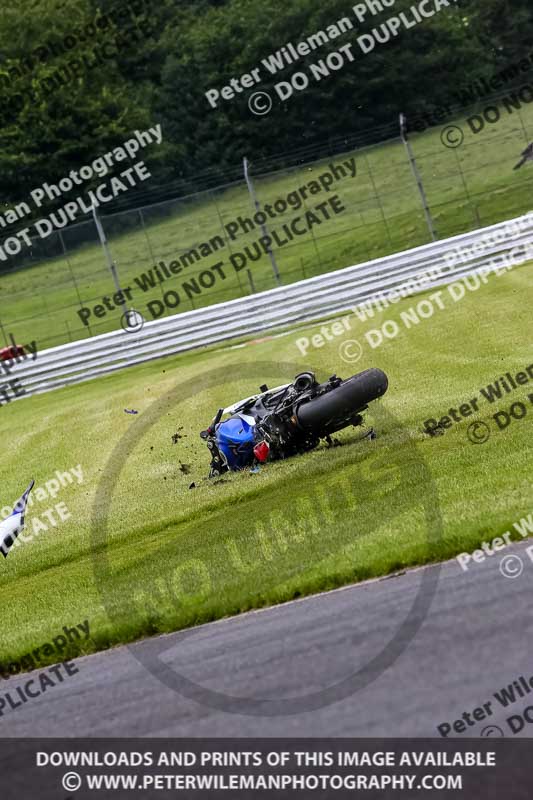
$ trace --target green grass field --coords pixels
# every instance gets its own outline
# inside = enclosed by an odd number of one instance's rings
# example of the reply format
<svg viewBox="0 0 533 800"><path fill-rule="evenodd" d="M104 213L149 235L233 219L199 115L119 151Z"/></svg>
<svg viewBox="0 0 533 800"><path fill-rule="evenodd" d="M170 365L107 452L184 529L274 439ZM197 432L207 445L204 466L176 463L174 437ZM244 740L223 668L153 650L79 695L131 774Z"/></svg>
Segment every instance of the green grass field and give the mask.
<svg viewBox="0 0 533 800"><path fill-rule="evenodd" d="M428 242L429 235L403 144L398 140L352 153L339 154L310 165L256 179L257 195L264 206L318 177L332 163L339 165L346 158L356 158L357 177L340 179L329 192L338 194L346 211L282 248L274 249L284 284ZM466 124L466 117L456 120L466 133L463 145L453 150L442 145L440 127L411 136L439 239L525 213L531 209L531 166L515 173L512 169L526 143L533 139L533 108L527 105L509 115L502 106L502 120L475 136ZM51 244L53 255L43 262L38 246L32 254L36 265L0 276L0 341L11 332L21 344L36 339L40 349L119 328L122 309L109 312L105 318L92 317L90 330L83 326L77 312L83 305L93 306L115 291L92 222L63 231L67 257L57 236ZM223 226L238 217L251 215L250 199L243 181L240 185L143 209L142 221L137 211L121 214L103 219L123 287L134 285L134 278L162 260L168 263L213 237L224 234ZM230 254L252 244L262 235L260 230L238 236L237 240L145 294L134 288L131 303L150 319L146 306L169 289L180 291L180 305L165 312L170 314L252 293L246 269L237 274L229 262ZM223 261L226 278L198 294L182 291L181 286L218 261ZM265 256L250 264L255 292L275 286L270 260ZM268 224L272 230L302 213L289 209L282 217ZM323 192L308 199L309 208L327 197Z"/></svg>
<svg viewBox="0 0 533 800"><path fill-rule="evenodd" d="M214 349L164 359L102 379L13 403L0 409L4 443L2 505L13 503L33 476L38 488L60 472L81 465L85 481L62 488L55 499L34 503L27 516L27 534L35 517L63 501L72 517L13 550L2 566L0 593L5 618L0 633L0 664L16 660L61 633L62 628L90 620L91 636L82 649L89 652L352 582L451 557L496 536L533 510L532 471L533 411L481 445L470 444L465 420L434 439L422 433L424 419L439 417L473 397L505 372L517 373L532 363L530 327L533 273L531 265L515 269L410 330L406 330L350 367L338 355L343 336L301 358L295 339L319 331L319 325L237 348ZM304 368L314 368L322 379L335 372L345 377L369 366L379 366L389 374L390 390L367 416L380 435L376 441L357 441L357 430L338 435L343 445L265 467L257 474L236 473L216 482L207 482L208 453L198 434L219 407L256 391L259 384L278 385ZM483 403L476 418L493 424L490 416L533 391L530 383L493 406ZM414 302L407 298L376 320L395 319ZM368 325L352 318L349 337L363 341ZM124 414L124 409L138 409L138 416ZM475 580L475 567L463 580Z"/></svg>

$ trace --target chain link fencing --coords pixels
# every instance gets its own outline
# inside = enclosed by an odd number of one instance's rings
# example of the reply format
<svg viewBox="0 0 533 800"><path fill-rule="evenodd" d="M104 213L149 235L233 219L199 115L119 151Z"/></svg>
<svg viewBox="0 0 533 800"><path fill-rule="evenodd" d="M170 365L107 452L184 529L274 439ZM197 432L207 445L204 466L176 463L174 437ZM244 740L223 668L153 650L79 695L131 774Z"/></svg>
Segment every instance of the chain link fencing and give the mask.
<svg viewBox="0 0 533 800"><path fill-rule="evenodd" d="M257 201L265 219L257 216L245 179L199 193L101 217L124 296L119 298L92 220L70 226L34 243L32 248L0 273L0 343L37 341L40 350L119 329L125 303L150 320L257 293L277 286L276 268L283 285L370 260L431 241L420 196L403 143L400 138L344 152L337 141L335 155L329 146L325 158L258 175L251 171ZM531 172L513 169L526 145L533 139L533 111L523 103L521 108L500 105L500 118L493 123L484 118L484 105L480 103L455 124L409 134L438 238L444 238L513 217L531 210ZM351 176L352 162L357 172Z"/></svg>

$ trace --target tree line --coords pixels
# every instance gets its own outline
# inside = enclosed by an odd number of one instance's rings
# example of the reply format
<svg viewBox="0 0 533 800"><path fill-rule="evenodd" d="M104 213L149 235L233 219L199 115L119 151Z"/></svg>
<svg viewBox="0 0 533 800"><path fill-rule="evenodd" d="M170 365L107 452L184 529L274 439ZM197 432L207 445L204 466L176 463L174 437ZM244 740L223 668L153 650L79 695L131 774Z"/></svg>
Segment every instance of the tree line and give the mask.
<svg viewBox="0 0 533 800"><path fill-rule="evenodd" d="M351 3L335 0L322 4L314 0L193 0L36 0L32 3L4 0L0 16L0 168L3 209L23 200L31 190L45 181L57 181L81 164L122 143L134 129L161 123L165 142L149 163L154 179L142 198L144 202L226 180L245 155L257 161L299 149L303 152L321 142L356 135L373 139L396 135L399 110L414 118L438 107L457 103L458 88L489 79L529 53L533 22L527 0L458 0L431 19L401 34L333 75L283 102L277 99L269 116L255 116L241 99L211 109L204 95L210 88L224 86L288 43L296 43L353 12ZM365 31L413 5L413 0L397 0L395 6L364 24ZM267 77L257 88L275 95L273 84L291 74L290 68L278 76ZM320 58L358 36L350 33L320 50Z"/></svg>

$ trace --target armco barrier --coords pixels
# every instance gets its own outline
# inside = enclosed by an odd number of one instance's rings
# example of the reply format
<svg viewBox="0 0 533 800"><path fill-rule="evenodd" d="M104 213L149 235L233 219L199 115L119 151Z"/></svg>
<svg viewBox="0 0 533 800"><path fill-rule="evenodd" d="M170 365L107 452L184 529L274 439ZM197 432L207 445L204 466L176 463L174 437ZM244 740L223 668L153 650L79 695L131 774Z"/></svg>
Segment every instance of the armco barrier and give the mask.
<svg viewBox="0 0 533 800"><path fill-rule="evenodd" d="M492 260L510 253L513 249L533 242L533 213L519 218L354 266L250 296L146 323L139 333L130 333L120 330L42 351L35 362L22 363L13 369L13 377L20 378L28 395L47 391L112 373L125 367L140 364L161 357L302 322L312 322L336 313L341 313L386 291L391 291L405 283L408 278L444 266L446 254L458 247L478 248L480 255L470 255L467 262L458 264L446 274L426 285L430 288L446 284L491 264ZM503 241L481 248L481 240L499 238ZM518 228L520 222L521 232L508 235L510 226Z"/></svg>

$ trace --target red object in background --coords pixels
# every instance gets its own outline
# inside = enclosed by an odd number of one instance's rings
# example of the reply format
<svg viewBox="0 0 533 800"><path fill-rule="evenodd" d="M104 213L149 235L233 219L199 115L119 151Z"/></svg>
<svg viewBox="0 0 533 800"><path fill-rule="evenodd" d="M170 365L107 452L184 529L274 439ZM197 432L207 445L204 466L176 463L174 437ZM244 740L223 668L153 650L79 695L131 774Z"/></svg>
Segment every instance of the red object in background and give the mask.
<svg viewBox="0 0 533 800"><path fill-rule="evenodd" d="M265 463L267 461L270 450L270 448L267 442L263 441L254 447L254 455L257 460L261 463Z"/></svg>
<svg viewBox="0 0 533 800"><path fill-rule="evenodd" d="M0 360L6 360L14 358L25 355L25 352L23 346L18 345L16 346L11 346L0 350Z"/></svg>

